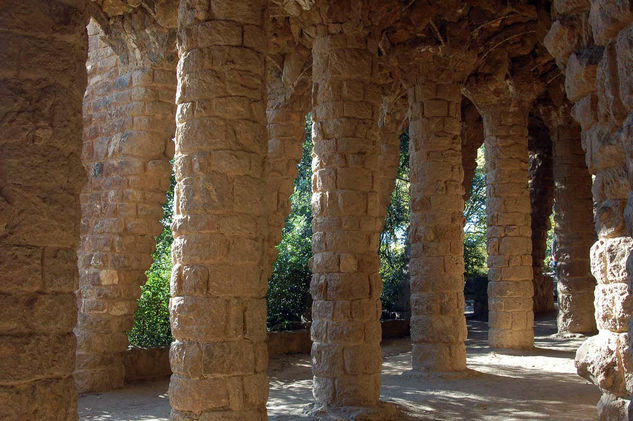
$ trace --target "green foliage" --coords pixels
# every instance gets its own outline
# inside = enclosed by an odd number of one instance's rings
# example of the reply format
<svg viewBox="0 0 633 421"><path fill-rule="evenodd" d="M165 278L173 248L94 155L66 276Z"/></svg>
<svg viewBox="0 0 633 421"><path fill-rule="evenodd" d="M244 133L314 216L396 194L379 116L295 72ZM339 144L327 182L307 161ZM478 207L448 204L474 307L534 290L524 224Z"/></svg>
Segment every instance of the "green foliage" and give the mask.
<svg viewBox="0 0 633 421"><path fill-rule="evenodd" d="M381 259L379 273L383 281L383 288L381 299L383 310L390 312L397 311L403 283L408 282L408 267L409 257L407 251L407 238L410 217L409 206L409 138L408 133L403 133L400 137L400 158L397 176L386 213L385 226L380 236L379 255Z"/></svg>
<svg viewBox="0 0 633 421"><path fill-rule="evenodd" d="M161 233L156 239L156 249L153 255L154 262L146 273L147 281L141 288L142 292L138 302L138 307L134 315L134 326L128 333L129 342L131 346L144 348L165 346L170 344L173 339L170 330L168 305L170 294L170 278L172 266L171 255L171 245L173 241L170 225L172 220L173 199L175 180L172 175L171 187L167 194L167 199L163 207L164 214L161 222L163 229Z"/></svg>
<svg viewBox="0 0 633 421"><path fill-rule="evenodd" d="M312 235L311 182L312 171L311 166L312 158L311 119L309 115L306 121L306 134L303 146L302 158L298 165L298 174L294 184L295 189L290 198L291 210L282 233L282 242L277 246L278 256L273 265L273 272L269 282L269 287L267 296L268 312L267 324L270 330L284 330L296 328L300 323L302 319L309 318L309 305L310 301L309 286L311 278L311 271L309 267L309 262L312 257L311 239Z"/></svg>
<svg viewBox="0 0 633 421"><path fill-rule="evenodd" d="M555 226L554 221L555 213L553 210L549 217L550 227L547 234L546 247L546 252L544 260L543 270L543 274L554 277L556 276L555 263L553 259L554 235L555 237L554 226Z"/></svg>
<svg viewBox="0 0 633 421"><path fill-rule="evenodd" d="M478 150L477 161L477 166L472 183L470 199L466 201L464 210L465 224L464 253L465 273L465 278L472 278L486 275L487 271L487 257L486 244L487 240L486 231L487 224L486 213L486 181L484 169L484 154L483 146Z"/></svg>
<svg viewBox="0 0 633 421"><path fill-rule="evenodd" d="M291 210L282 233L282 242L277 246L278 257L274 263L267 296L268 310L268 329L273 330L293 329L310 317L310 301L309 286L311 278L309 262L312 257L311 166L312 160L311 119L308 115L302 158L298 166L298 175L294 184L295 189L290 198ZM409 137L405 132L401 137L401 149L399 169L386 214L385 228L381 234L378 252L381 260L380 273L383 280L383 290L381 298L383 309L389 312L398 311L403 284L408 282L408 251L407 238L410 217L409 206ZM146 273L148 280L138 301L134 327L128 333L131 346L144 347L164 346L171 342L168 308L172 237L170 227L172 219L173 189L175 182L172 177L172 185L164 205L163 230L157 238L157 245L152 266ZM466 222L464 250L466 277L486 275L486 240L485 175L483 171L483 155L480 150L478 157L479 164L474 177L471 195L464 212Z"/></svg>

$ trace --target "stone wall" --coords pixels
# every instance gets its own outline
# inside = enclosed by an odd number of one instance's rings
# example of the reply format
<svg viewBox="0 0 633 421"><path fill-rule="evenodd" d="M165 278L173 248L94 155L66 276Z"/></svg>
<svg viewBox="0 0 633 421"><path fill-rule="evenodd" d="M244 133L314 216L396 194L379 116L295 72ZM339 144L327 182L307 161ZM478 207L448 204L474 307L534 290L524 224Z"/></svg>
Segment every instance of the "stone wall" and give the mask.
<svg viewBox="0 0 633 421"><path fill-rule="evenodd" d="M46 1L27 0L1 5L0 16L2 29L0 85L0 216L0 420L72 420L77 418L76 392L72 377L75 359L75 338L72 331L77 319L75 293L78 278L75 251L79 240L80 190L85 182L85 174L81 165L81 109L86 80L85 64L88 46L85 31L87 20L84 3L80 1Z"/></svg>
<svg viewBox="0 0 633 421"><path fill-rule="evenodd" d="M633 15L630 1L595 0L583 2L562 0L553 3L555 20L545 40L548 48L565 74L566 95L574 104L573 114L582 127L582 143L588 168L593 176L593 199L595 206L595 226L598 239L591 251L592 272L598 283L595 290L595 314L599 334L588 339L577 352L576 361L579 374L599 386L603 394L598 406L599 418L605 420L626 419L630 396L633 391L633 366L629 352L629 335L627 328L633 308L633 301L630 294L631 270L627 270L627 263L633 243L630 220L631 215L630 152L632 148L631 130L633 105L631 71L633 64L631 53L633 42Z"/></svg>
<svg viewBox="0 0 633 421"><path fill-rule="evenodd" d="M135 62L124 63L108 44L103 32L93 20L89 26L88 86L84 99L84 134L83 163L89 175L89 182L81 195L82 207L81 240L78 252L80 277L78 298L79 318L75 332L78 339L77 364L75 378L79 392L109 390L123 385L125 374L122 356L128 345L127 331L131 329L141 287L146 281L145 271L151 266L156 237L161 231L162 208L170 182L171 167L169 160L173 153L173 143L175 106L174 101L176 82L175 68L167 63L140 65Z"/></svg>

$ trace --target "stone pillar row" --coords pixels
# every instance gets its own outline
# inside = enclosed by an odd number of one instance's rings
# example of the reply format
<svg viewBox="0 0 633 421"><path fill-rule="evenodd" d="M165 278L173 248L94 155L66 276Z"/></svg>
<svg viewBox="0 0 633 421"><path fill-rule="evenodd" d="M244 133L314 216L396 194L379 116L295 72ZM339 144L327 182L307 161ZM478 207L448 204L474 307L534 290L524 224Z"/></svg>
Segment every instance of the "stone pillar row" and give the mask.
<svg viewBox="0 0 633 421"><path fill-rule="evenodd" d="M482 111L485 131L487 199L487 220L489 283L488 289L489 305L489 342L491 346L501 348L529 348L533 346L533 321L532 298L533 294L532 273L530 200L528 187L527 106L509 101L500 101L504 107L490 107Z"/></svg>
<svg viewBox="0 0 633 421"><path fill-rule="evenodd" d="M463 175L461 147L461 88L459 84L422 79L415 82L408 90L410 119L409 132L410 169L411 224L409 236L411 249L410 262L412 365L414 372L446 372L464 370L466 366L466 355L465 342L467 332L464 310L464 262L463 258L464 222L463 212L464 208Z"/></svg>
<svg viewBox="0 0 633 421"><path fill-rule="evenodd" d="M169 392L173 420L265 420L268 393L265 296L267 291L265 240L268 228L264 175L264 162L267 149L265 79L266 36L264 30L264 1L249 0L201 2L184 0L180 4L176 150L175 167L177 183L175 197L172 287L170 305L171 323L174 339L170 353L172 372Z"/></svg>
<svg viewBox="0 0 633 421"><path fill-rule="evenodd" d="M0 302L0 420L77 420L76 392L73 381L76 341L72 331L77 319L75 292L78 282L76 250L79 239L80 204L79 195L86 178L81 162L82 101L86 85L87 19L84 1L47 1L25 0L11 5L5 4L0 8L2 65L0 69L0 110L2 133L0 140Z"/></svg>

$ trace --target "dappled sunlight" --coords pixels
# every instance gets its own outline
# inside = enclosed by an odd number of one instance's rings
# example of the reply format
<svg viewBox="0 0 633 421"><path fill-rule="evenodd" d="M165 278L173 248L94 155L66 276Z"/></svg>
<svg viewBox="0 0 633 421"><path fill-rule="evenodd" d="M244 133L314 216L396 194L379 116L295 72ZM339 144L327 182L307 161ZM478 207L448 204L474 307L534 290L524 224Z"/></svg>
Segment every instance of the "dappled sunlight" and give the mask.
<svg viewBox="0 0 633 421"><path fill-rule="evenodd" d="M409 338L390 339L383 342L383 355L381 399L398 405L402 413L400 420L432 419L437 420L565 420L596 419L595 405L599 397L599 390L576 375L573 358L575 350L584 340L578 337L556 337L554 320L539 321L535 323L535 348L521 351L493 351L487 344L487 327L485 322L469 321L468 358L468 370L458 376L422 376L411 372L411 347ZM130 386L122 390L105 393L82 395L79 400L80 419L93 421L112 420L167 420L169 416L169 405L166 391L168 386L167 381ZM271 357L269 367L270 392L267 407L270 421L311 420L303 411L313 401L310 357L302 353Z"/></svg>

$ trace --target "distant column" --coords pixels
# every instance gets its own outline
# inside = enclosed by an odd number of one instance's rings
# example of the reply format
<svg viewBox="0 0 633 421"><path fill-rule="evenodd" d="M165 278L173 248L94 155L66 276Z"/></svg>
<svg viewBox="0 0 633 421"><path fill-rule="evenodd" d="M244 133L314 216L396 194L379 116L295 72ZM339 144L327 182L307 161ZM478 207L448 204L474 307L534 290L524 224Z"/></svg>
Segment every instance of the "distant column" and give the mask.
<svg viewBox="0 0 633 421"><path fill-rule="evenodd" d="M580 128L570 120L567 124L553 127L554 137L554 160L555 198L555 226L556 246L555 255L557 263L556 271L559 309L558 318L558 333L576 333L591 334L596 332L596 322L594 314L594 290L597 282L591 273L590 250L595 240L595 234L593 221L592 180L585 163L585 154L581 147L581 137Z"/></svg>
<svg viewBox="0 0 633 421"><path fill-rule="evenodd" d="M459 84L425 80L417 83L408 89L410 122L409 130L411 221L409 236L411 250L410 261L412 365L414 371L431 372L446 372L464 370L466 366L466 355L465 342L467 331L464 313L464 229L464 203L461 131L461 88Z"/></svg>
<svg viewBox="0 0 633 421"><path fill-rule="evenodd" d="M533 346L533 308L532 261L530 201L528 185L528 173L527 107L506 103L501 98L500 107L483 110L486 156L488 264L489 330L489 342L491 346L499 348L529 348Z"/></svg>

